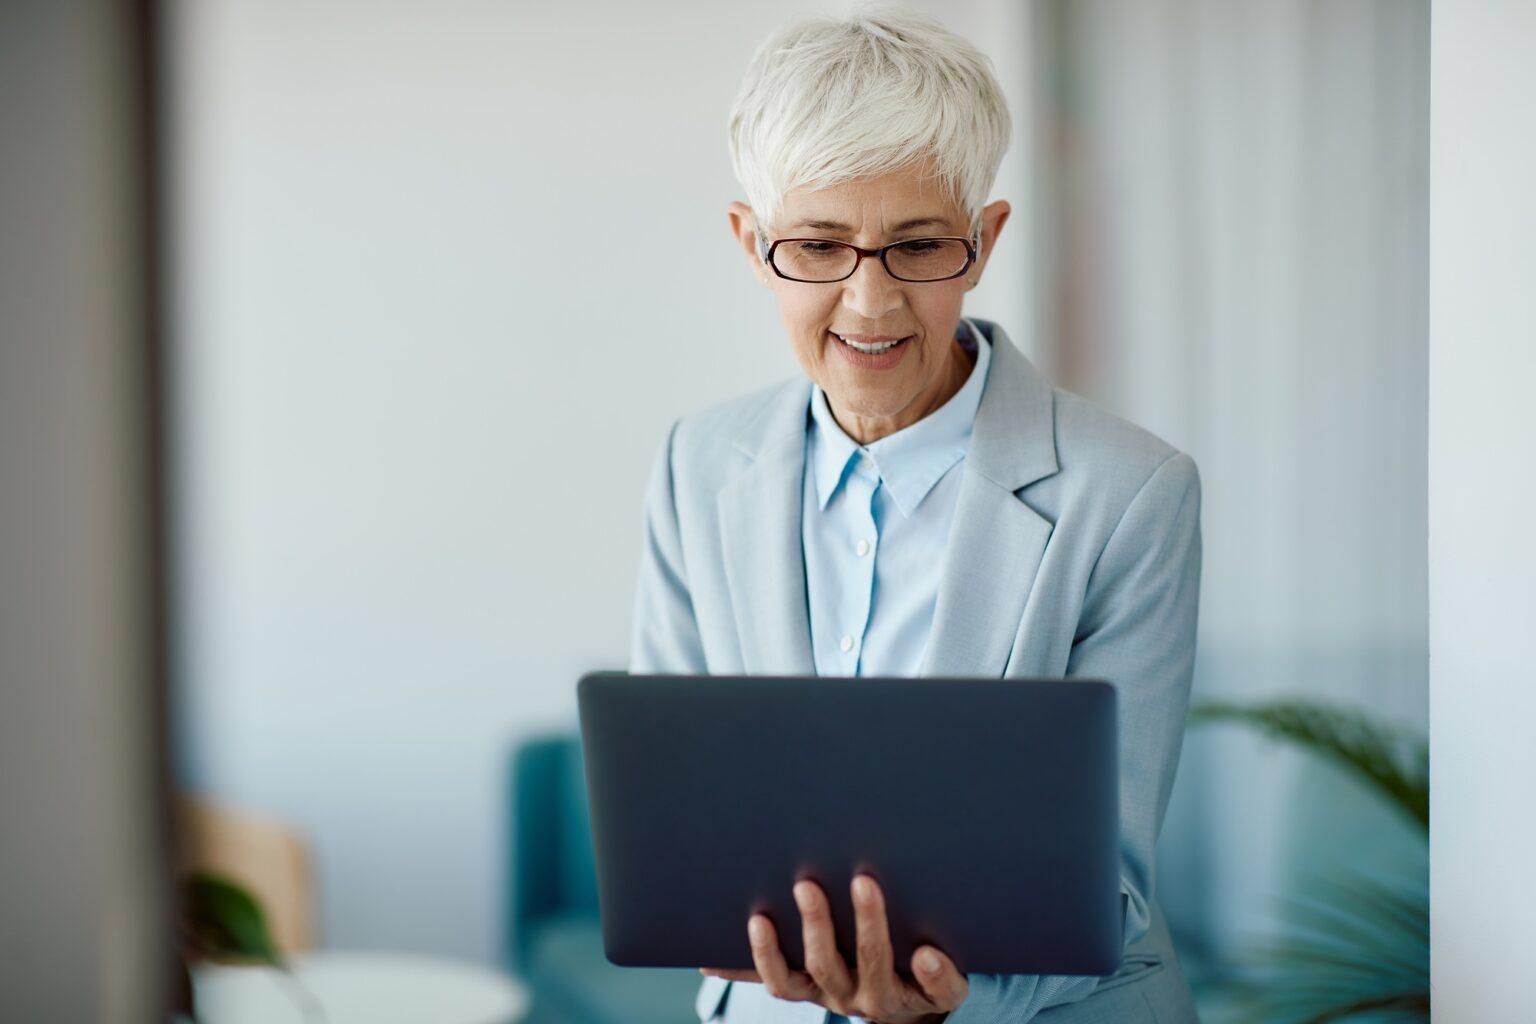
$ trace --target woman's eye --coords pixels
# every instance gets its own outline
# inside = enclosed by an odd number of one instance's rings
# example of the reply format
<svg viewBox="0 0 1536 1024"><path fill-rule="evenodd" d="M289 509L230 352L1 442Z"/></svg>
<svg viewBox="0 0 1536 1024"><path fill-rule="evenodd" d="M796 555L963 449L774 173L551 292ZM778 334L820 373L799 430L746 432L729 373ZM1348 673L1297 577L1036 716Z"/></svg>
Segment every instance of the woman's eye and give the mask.
<svg viewBox="0 0 1536 1024"><path fill-rule="evenodd" d="M906 243L902 243L900 247L902 251L911 254L922 254L932 252L940 248L942 244L941 242L921 240Z"/></svg>
<svg viewBox="0 0 1536 1024"><path fill-rule="evenodd" d="M810 255L828 254L834 251L839 247L829 243L803 242L805 243L798 243L798 248L800 252Z"/></svg>

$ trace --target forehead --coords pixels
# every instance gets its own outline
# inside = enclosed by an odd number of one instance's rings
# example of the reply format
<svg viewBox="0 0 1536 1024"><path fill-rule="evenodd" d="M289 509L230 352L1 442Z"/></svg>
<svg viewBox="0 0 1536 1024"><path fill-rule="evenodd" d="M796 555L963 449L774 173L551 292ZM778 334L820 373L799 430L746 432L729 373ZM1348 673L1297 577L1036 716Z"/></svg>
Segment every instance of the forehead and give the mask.
<svg viewBox="0 0 1536 1024"><path fill-rule="evenodd" d="M891 231L907 225L923 229L943 227L959 231L965 222L965 212L946 195L938 177L922 173L918 167L909 167L878 176L856 179L817 189L795 189L786 195L781 205L781 220L785 227L806 226L811 223L840 224L856 231ZM920 218L928 223L911 224Z"/></svg>

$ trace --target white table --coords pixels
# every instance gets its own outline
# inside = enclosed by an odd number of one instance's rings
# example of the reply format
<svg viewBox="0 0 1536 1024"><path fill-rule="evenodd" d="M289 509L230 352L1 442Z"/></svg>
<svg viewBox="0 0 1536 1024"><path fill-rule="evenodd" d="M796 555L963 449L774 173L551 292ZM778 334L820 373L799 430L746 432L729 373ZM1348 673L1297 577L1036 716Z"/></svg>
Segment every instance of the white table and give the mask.
<svg viewBox="0 0 1536 1024"><path fill-rule="evenodd" d="M517 982L493 970L473 964L411 954L320 951L293 957L294 974L323 1010L323 1024L511 1024L523 1018L529 1004L526 990ZM199 1024L322 1024L320 1015L307 1016L289 980L272 968L201 963L193 966L192 975Z"/></svg>

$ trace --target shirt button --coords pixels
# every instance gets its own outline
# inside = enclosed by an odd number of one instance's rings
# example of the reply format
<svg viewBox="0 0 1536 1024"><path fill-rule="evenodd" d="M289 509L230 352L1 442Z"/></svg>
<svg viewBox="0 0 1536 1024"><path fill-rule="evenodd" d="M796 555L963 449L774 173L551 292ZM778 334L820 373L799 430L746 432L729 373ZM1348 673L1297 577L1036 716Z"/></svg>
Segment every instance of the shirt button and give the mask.
<svg viewBox="0 0 1536 1024"><path fill-rule="evenodd" d="M841 649L845 652L851 651L854 642L852 636L846 634L841 638L840 645Z"/></svg>
<svg viewBox="0 0 1536 1024"><path fill-rule="evenodd" d="M859 556L864 556L868 554L870 550L870 546L867 540L861 538L856 545L856 551Z"/></svg>

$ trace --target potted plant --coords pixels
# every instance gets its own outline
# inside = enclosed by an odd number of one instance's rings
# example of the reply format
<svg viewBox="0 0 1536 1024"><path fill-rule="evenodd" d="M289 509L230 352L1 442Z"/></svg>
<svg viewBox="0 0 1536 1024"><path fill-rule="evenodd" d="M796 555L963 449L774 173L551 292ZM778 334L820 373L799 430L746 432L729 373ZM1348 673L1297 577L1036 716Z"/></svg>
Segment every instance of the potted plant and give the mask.
<svg viewBox="0 0 1536 1024"><path fill-rule="evenodd" d="M182 991L178 995L176 1010L197 1021L195 1003L189 965L198 959L276 968L307 1024L324 1024L325 1012L317 1000L299 981L271 937L261 905L248 890L228 877L204 871L189 872L181 881L179 917Z"/></svg>

